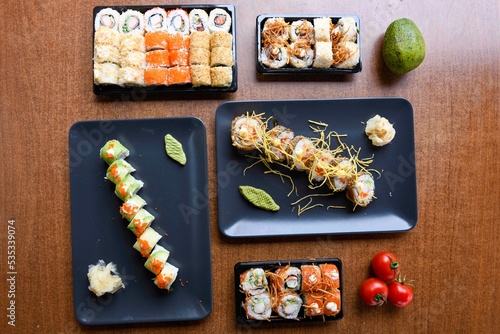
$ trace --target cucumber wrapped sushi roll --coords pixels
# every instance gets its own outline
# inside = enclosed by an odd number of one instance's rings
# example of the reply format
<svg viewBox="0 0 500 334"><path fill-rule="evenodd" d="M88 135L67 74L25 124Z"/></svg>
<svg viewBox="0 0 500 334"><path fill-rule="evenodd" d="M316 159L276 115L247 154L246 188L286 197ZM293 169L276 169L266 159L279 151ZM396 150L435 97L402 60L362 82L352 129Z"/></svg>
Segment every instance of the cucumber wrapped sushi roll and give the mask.
<svg viewBox="0 0 500 334"><path fill-rule="evenodd" d="M156 275L160 274L170 254L170 252L163 247L157 244L153 249L150 254L144 265L145 267L146 268Z"/></svg>
<svg viewBox="0 0 500 334"><path fill-rule="evenodd" d="M308 138L300 135L295 137L290 142L286 149L289 159L288 163L290 166L292 168L299 171L307 171L310 169L315 158L314 153L315 155L316 148L313 142Z"/></svg>
<svg viewBox="0 0 500 334"><path fill-rule="evenodd" d="M208 25L210 32L225 31L229 31L231 27L231 17L229 13L223 9L221 8L216 8L212 10L211 9L209 16Z"/></svg>
<svg viewBox="0 0 500 334"><path fill-rule="evenodd" d="M143 208L140 208L131 220L127 227L130 230L138 237L140 237L151 224L155 218L153 215Z"/></svg>
<svg viewBox="0 0 500 334"><path fill-rule="evenodd" d="M269 160L274 161L281 162L285 161L287 157L286 152L286 148L289 143L294 137L294 133L292 130L281 125L278 125L266 132L264 137L267 155Z"/></svg>
<svg viewBox="0 0 500 334"><path fill-rule="evenodd" d="M118 159L113 162L107 169L106 178L115 184L119 183L129 174L134 171L135 171L135 168L126 161L123 159Z"/></svg>
<svg viewBox="0 0 500 334"><path fill-rule="evenodd" d="M261 268L252 268L240 274L240 287L243 292L250 295L254 295L262 293L266 290L268 286L268 282L264 270Z"/></svg>
<svg viewBox="0 0 500 334"><path fill-rule="evenodd" d="M144 21L144 15L140 12L135 10L129 9L120 15L119 27L119 31L123 34L135 33L143 35L145 30Z"/></svg>
<svg viewBox="0 0 500 334"><path fill-rule="evenodd" d="M115 189L115 194L123 201L127 200L133 196L143 187L144 183L141 181L135 178L129 173L122 181L116 184Z"/></svg>
<svg viewBox="0 0 500 334"><path fill-rule="evenodd" d="M167 31L168 23L167 13L165 9L159 7L155 7L150 9L146 11L144 15L145 27L145 32L152 32L160 30Z"/></svg>
<svg viewBox="0 0 500 334"><path fill-rule="evenodd" d="M176 34L176 33L184 35L189 35L189 16L187 12L183 9L175 9L171 10L167 13L168 17L168 24L167 31L172 34Z"/></svg>
<svg viewBox="0 0 500 334"><path fill-rule="evenodd" d="M338 289L334 289L330 291L328 291L325 295L323 313L326 316L334 316L338 314L340 312L341 308L341 301L340 292Z"/></svg>
<svg viewBox="0 0 500 334"><path fill-rule="evenodd" d="M249 151L257 149L261 146L265 129L265 125L260 116L254 114L250 115L248 114L237 117L233 121L231 127L231 137L233 145L239 149Z"/></svg>
<svg viewBox="0 0 500 334"><path fill-rule="evenodd" d="M103 160L109 164L111 164L116 160L121 159L125 159L130 153L128 149L116 139L112 139L107 142L100 150L100 156Z"/></svg>
<svg viewBox="0 0 500 334"><path fill-rule="evenodd" d="M356 205L364 207L368 205L372 201L374 197L375 185L373 177L370 174L362 172L355 177L350 180L347 186L347 190L346 195L348 199Z"/></svg>
<svg viewBox="0 0 500 334"><path fill-rule="evenodd" d="M121 216L130 222L145 205L147 204L145 200L138 195L134 195L123 203L120 207L119 211L120 211Z"/></svg>
<svg viewBox="0 0 500 334"><path fill-rule="evenodd" d="M179 269L173 265L167 262L166 262L163 267L163 268L159 274L158 274L154 280L154 284L158 286L157 287L161 289L165 289L170 290L171 286L175 280Z"/></svg>
<svg viewBox="0 0 500 334"><path fill-rule="evenodd" d="M264 292L259 294L247 297L243 305L248 318L258 320L268 320L271 315L272 310L271 305L271 299L269 293Z"/></svg>
<svg viewBox="0 0 500 334"><path fill-rule="evenodd" d="M293 292L289 292L282 295L278 296L274 309L276 313L277 313L282 317L288 319L296 319L298 316L300 310L303 303L301 297L297 294Z"/></svg>
<svg viewBox="0 0 500 334"><path fill-rule="evenodd" d="M143 257L148 257L150 253L157 243L162 237L162 236L151 227L147 227L140 237L138 237L136 242L134 243L133 248L140 252Z"/></svg>
<svg viewBox="0 0 500 334"><path fill-rule="evenodd" d="M263 48L260 55L260 61L264 66L275 69L282 68L289 63L289 57L287 47L283 45L277 44L272 44L268 46Z"/></svg>
<svg viewBox="0 0 500 334"><path fill-rule="evenodd" d="M193 9L189 14L189 25L190 31L191 33L195 32L206 31L204 32L209 32L208 21L209 21L209 17L206 11L205 11L201 9Z"/></svg>
<svg viewBox="0 0 500 334"><path fill-rule="evenodd" d="M94 25L95 30L97 31L99 27L106 27L111 28L118 31L120 16L119 12L111 8L104 8L97 13L95 18Z"/></svg>

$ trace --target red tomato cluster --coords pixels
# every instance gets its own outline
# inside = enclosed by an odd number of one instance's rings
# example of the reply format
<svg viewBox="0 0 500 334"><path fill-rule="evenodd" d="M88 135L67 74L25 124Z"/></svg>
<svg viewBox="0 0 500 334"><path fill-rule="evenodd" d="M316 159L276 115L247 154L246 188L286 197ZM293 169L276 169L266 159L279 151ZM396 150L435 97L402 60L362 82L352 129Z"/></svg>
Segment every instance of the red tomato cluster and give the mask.
<svg viewBox="0 0 500 334"><path fill-rule="evenodd" d="M363 282L360 287L360 294L364 303L373 306L379 306L388 301L391 304L400 307L404 307L411 303L413 296L413 288L405 283L405 279L400 277L400 269L398 260L393 253L387 251L383 251L376 254L372 259L371 266L376 277L370 277Z"/></svg>

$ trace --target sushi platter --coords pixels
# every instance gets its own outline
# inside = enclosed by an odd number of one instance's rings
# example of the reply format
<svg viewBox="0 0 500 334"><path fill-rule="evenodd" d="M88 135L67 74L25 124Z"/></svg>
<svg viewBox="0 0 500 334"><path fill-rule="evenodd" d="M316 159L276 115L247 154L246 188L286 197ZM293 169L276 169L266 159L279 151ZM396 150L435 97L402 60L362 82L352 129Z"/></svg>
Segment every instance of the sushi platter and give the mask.
<svg viewBox="0 0 500 334"><path fill-rule="evenodd" d="M236 302L236 318L238 323L244 325L250 325L270 323L277 323L329 321L342 319L344 314L343 303L343 282L342 261L337 258L324 258L320 259L268 261L262 262L239 262L234 267L234 278Z"/></svg>
<svg viewBox="0 0 500 334"><path fill-rule="evenodd" d="M114 95L126 93L138 95L189 92L235 92L237 88L236 31L235 9L233 5L210 5L135 6L95 7L93 11L93 90L95 95Z"/></svg>
<svg viewBox="0 0 500 334"><path fill-rule="evenodd" d="M257 48L256 67L258 72L264 74L324 74L328 75L351 74L360 72L362 68L360 36L360 20L358 16L352 15L298 15L262 14L257 17L256 24Z"/></svg>
<svg viewBox="0 0 500 334"><path fill-rule="evenodd" d="M221 233L232 238L340 234L399 232L408 231L415 227L418 219L415 160L413 109L409 101L399 98L366 98L362 99L262 101L235 101L221 104L216 111L216 131L217 165L219 178L218 191L218 222ZM334 131L345 144L358 150L361 157L372 159L370 169L377 170L373 173L374 185L374 200L365 207L353 204L344 192L333 192L326 186L312 187L307 174L278 164L267 166L257 160L258 152L238 149L232 142L231 127L239 116L253 112L269 120L267 124L284 125L299 135L313 137L317 135L312 129L310 121L328 125L324 133ZM395 139L385 147L375 147L364 133L366 121L377 114L388 118L396 130ZM271 212L252 206L239 192L239 186L250 186L266 191L279 207L279 211ZM300 213L303 198L309 200L314 208Z"/></svg>

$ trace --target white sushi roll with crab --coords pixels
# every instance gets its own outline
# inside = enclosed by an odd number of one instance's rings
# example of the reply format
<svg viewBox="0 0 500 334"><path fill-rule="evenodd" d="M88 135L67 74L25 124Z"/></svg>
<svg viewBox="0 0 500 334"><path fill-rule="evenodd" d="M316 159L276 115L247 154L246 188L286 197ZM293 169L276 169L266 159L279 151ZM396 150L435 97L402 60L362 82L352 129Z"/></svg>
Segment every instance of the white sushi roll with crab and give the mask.
<svg viewBox="0 0 500 334"><path fill-rule="evenodd" d="M309 67L313 64L314 56L314 51L311 47L311 44L307 41L303 40L299 40L290 44L289 48L290 54L289 63L292 67L297 68L305 68Z"/></svg>
<svg viewBox="0 0 500 334"><path fill-rule="evenodd" d="M282 45L270 45L263 48L260 55L260 62L265 66L269 68L276 69L282 68L286 66L289 62L289 55L286 46Z"/></svg>
<svg viewBox="0 0 500 334"><path fill-rule="evenodd" d="M134 10L130 9L121 14L119 24L119 30L122 34L137 33L143 35L145 30L144 16L141 12Z"/></svg>
<svg viewBox="0 0 500 334"><path fill-rule="evenodd" d="M221 8L216 8L212 10L211 9L209 16L208 25L210 32L224 31L228 32L230 30L232 21L231 18L230 14L228 12Z"/></svg>
<svg viewBox="0 0 500 334"><path fill-rule="evenodd" d="M240 274L240 289L245 293L251 295L255 295L263 293L268 288L268 283L265 272L262 268L252 268L247 270Z"/></svg>
<svg viewBox="0 0 500 334"><path fill-rule="evenodd" d="M368 205L372 201L374 197L375 185L373 177L367 173L361 173L349 181L347 188L346 195L348 199L356 205L364 207Z"/></svg>
<svg viewBox="0 0 500 334"><path fill-rule="evenodd" d="M209 17L206 11L202 9L194 9L190 11L189 16L189 28L191 33L201 31L210 32L208 23L209 21Z"/></svg>
<svg viewBox="0 0 500 334"><path fill-rule="evenodd" d="M117 11L111 8L104 8L97 13L94 22L94 26L96 32L100 26L102 26L118 30L120 17L120 13Z"/></svg>
<svg viewBox="0 0 500 334"><path fill-rule="evenodd" d="M258 115L252 114L253 115L245 114L247 115L242 115L234 119L231 126L231 137L233 145L239 149L249 151L260 148L262 144L263 137L265 129L265 125L262 119Z"/></svg>
<svg viewBox="0 0 500 334"><path fill-rule="evenodd" d="M245 311L248 318L256 320L268 320L271 315L272 311L271 304L271 299L269 293L265 292L260 294L259 294L248 297L245 301L243 306L244 306Z"/></svg>
<svg viewBox="0 0 500 334"><path fill-rule="evenodd" d="M358 29L356 21L353 17L343 17L339 19L332 32L332 35L341 34L340 39L344 41L356 42L358 33Z"/></svg>
<svg viewBox="0 0 500 334"><path fill-rule="evenodd" d="M353 68L358 65L360 57L359 48L357 43L352 42L348 41L339 43L333 52L333 66L340 69L349 69Z"/></svg>
<svg viewBox="0 0 500 334"><path fill-rule="evenodd" d="M171 10L167 13L168 17L168 21L169 25L168 26L167 31L172 34L178 33L184 35L189 35L189 16L187 12L183 9L175 9Z"/></svg>
<svg viewBox="0 0 500 334"><path fill-rule="evenodd" d="M290 26L289 33L290 40L293 42L300 40L304 40L309 42L309 43L313 44L315 39L315 33L313 24L309 21L304 19L300 19L302 20L293 21Z"/></svg>
<svg viewBox="0 0 500 334"><path fill-rule="evenodd" d="M167 31L168 23L167 13L166 10L160 7L155 7L146 11L144 15L145 27L145 32L152 32L160 30Z"/></svg>
<svg viewBox="0 0 500 334"><path fill-rule="evenodd" d="M295 293L290 292L279 296L275 306L275 312L279 314L282 317L286 319L296 319L302 306L303 301L299 295Z"/></svg>
<svg viewBox="0 0 500 334"><path fill-rule="evenodd" d="M299 291L301 287L302 273L298 267L288 266L286 267L282 267L278 268L275 272L276 276L273 276L273 279L275 279L281 292L288 290L294 290Z"/></svg>
<svg viewBox="0 0 500 334"><path fill-rule="evenodd" d="M300 171L309 171L313 163L315 158L314 154L316 150L314 143L309 138L302 136L296 136L289 144L287 148L287 153L289 157L288 163L291 168Z"/></svg>

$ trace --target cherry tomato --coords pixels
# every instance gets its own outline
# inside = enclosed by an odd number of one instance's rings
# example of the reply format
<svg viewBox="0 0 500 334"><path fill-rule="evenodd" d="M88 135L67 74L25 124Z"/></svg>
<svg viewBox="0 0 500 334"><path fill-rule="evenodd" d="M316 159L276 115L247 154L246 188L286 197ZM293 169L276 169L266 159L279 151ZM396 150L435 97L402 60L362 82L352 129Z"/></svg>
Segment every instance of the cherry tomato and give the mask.
<svg viewBox="0 0 500 334"><path fill-rule="evenodd" d="M364 303L371 306L379 306L385 303L387 299L389 292L387 284L383 280L373 277L367 279L361 284L360 289L360 295Z"/></svg>
<svg viewBox="0 0 500 334"><path fill-rule="evenodd" d="M396 257L393 253L387 251L383 251L378 253L373 257L371 265L374 272L377 277L385 281L389 281L395 279L399 275L400 271L399 265L398 261Z"/></svg>
<svg viewBox="0 0 500 334"><path fill-rule="evenodd" d="M388 287L389 291L388 301L393 305L400 307L404 307L411 303L413 296L413 289L409 285L405 285L404 282L395 281L395 282L390 283Z"/></svg>

